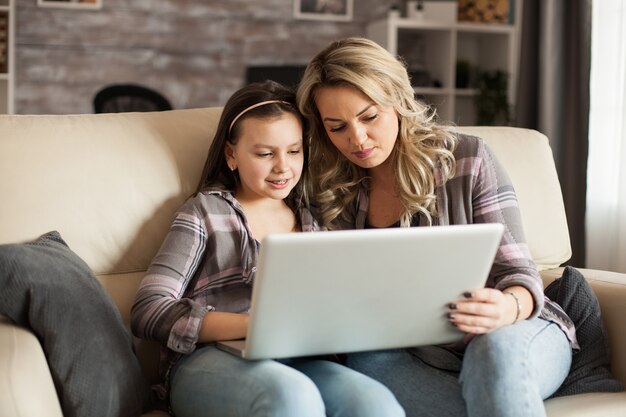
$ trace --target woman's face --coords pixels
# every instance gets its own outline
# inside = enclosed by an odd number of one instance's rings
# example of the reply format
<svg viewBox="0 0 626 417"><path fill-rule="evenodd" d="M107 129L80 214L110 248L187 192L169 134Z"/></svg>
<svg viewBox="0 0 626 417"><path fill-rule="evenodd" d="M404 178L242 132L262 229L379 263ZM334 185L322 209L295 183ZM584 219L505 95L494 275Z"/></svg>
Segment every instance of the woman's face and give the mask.
<svg viewBox="0 0 626 417"><path fill-rule="evenodd" d="M349 160L360 167L368 169L379 167L388 160L397 139L399 128L399 121L394 107L378 105L359 90L351 86L339 86L335 87L323 87L316 91L315 102L328 136L336 148Z"/></svg>
<svg viewBox="0 0 626 417"><path fill-rule="evenodd" d="M286 113L281 116L272 119L251 117L244 119L241 123L241 130L235 145L228 143L225 152L229 166L237 169L240 181L236 191L237 198L241 200L255 200L267 198L277 200L285 199L300 179L303 167L304 159L301 121L291 113Z"/></svg>

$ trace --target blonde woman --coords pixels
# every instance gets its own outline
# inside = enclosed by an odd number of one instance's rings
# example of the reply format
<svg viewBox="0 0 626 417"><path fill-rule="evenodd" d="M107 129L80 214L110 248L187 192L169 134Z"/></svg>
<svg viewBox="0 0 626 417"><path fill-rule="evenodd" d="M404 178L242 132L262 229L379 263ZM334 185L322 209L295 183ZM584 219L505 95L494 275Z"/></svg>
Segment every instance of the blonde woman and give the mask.
<svg viewBox="0 0 626 417"><path fill-rule="evenodd" d="M409 227L498 222L504 224L505 232L485 288L468 290L460 300L450 300L448 320L467 335L459 344L350 354L347 359L348 366L376 378L388 386L405 409L407 416L545 416L543 400L556 391L568 374L573 348L577 348L573 324L559 306L545 299L541 280L525 242L515 192L505 172L481 138L459 135L437 122L432 111L416 100L405 66L382 47L367 39L351 38L334 42L314 57L307 67L297 92L299 110L308 120L311 131L311 171L315 187L314 194L324 225L331 229L353 228Z"/></svg>

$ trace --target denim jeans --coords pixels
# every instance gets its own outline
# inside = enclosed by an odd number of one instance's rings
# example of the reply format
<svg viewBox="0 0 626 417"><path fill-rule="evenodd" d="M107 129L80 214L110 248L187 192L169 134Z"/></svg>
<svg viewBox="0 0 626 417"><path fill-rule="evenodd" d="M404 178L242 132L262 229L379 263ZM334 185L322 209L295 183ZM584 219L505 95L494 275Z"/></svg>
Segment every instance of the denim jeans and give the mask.
<svg viewBox="0 0 626 417"><path fill-rule="evenodd" d="M472 338L462 358L439 348L440 357L436 354L420 355L420 350L401 349L348 354L347 365L382 382L389 387L405 410L407 417L426 417L459 416L482 417L537 417L546 415L542 401L556 391L567 376L571 364L572 354L568 339L556 324L536 317Z"/></svg>
<svg viewBox="0 0 626 417"><path fill-rule="evenodd" d="M177 363L172 371L170 397L171 405L176 417L198 417L202 416L231 417L384 417L404 417L404 412L391 392L383 385L375 380L337 363L325 360L305 359L278 361L271 360L247 361L220 350L211 345L200 348Z"/></svg>

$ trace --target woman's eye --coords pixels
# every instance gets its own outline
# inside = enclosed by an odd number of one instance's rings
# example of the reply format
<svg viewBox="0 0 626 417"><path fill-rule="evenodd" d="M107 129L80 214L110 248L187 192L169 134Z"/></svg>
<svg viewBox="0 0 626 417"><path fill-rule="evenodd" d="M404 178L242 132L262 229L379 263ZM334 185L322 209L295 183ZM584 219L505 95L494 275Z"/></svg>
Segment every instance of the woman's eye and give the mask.
<svg viewBox="0 0 626 417"><path fill-rule="evenodd" d="M371 121L375 120L378 116L378 114L372 114L374 115L366 116L365 119L367 121Z"/></svg>
<svg viewBox="0 0 626 417"><path fill-rule="evenodd" d="M270 153L258 153L257 156L260 157L264 158L269 157L273 154Z"/></svg>
<svg viewBox="0 0 626 417"><path fill-rule="evenodd" d="M289 151L290 154L295 155L299 154L301 153L301 149L297 149Z"/></svg>
<svg viewBox="0 0 626 417"><path fill-rule="evenodd" d="M329 131L335 133L333 132L338 132L344 129L345 126L343 125L340 126L332 127L329 128Z"/></svg>

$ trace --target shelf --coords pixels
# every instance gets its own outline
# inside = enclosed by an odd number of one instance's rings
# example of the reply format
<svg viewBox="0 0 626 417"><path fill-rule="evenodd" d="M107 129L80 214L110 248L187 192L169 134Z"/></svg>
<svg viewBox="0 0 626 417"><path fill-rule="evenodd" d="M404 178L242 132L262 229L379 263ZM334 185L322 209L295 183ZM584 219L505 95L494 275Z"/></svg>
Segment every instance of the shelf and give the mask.
<svg viewBox="0 0 626 417"><path fill-rule="evenodd" d="M522 18L523 0L511 2L515 8L513 14L516 18L514 23L445 22L421 20L413 18L392 16L374 21L367 25L366 36L378 43L394 55L402 58L406 65L417 97L436 109L441 119L464 124L476 123L478 111L476 97L480 94L477 88L455 88L457 81L457 63L464 60L469 66L469 86L474 87L481 73L494 71L505 72L508 77L507 95L510 104L515 102L519 55L519 42Z"/></svg>
<svg viewBox="0 0 626 417"><path fill-rule="evenodd" d="M460 32L488 33L492 34L496 33L507 34L515 31L515 27L510 24L500 24L492 23L494 24L476 23L458 23L455 25L455 29Z"/></svg>
<svg viewBox="0 0 626 417"><path fill-rule="evenodd" d="M75 9L90 10L97 10L102 8L102 0L41 0L37 0L38 7L51 8Z"/></svg>
<svg viewBox="0 0 626 417"><path fill-rule="evenodd" d="M463 32L490 33L509 33L515 31L515 26L511 24L495 23L456 22L452 23L419 20L402 17L391 17L387 19L382 19L372 23L374 25L391 25L399 29L439 30L444 31L455 30Z"/></svg>
<svg viewBox="0 0 626 417"><path fill-rule="evenodd" d="M9 74L5 73L0 73L0 80L4 81L8 81L9 79Z"/></svg>
<svg viewBox="0 0 626 417"><path fill-rule="evenodd" d="M425 95L449 95L450 93L450 89L445 88L429 87L414 87L414 90L416 94Z"/></svg>
<svg viewBox="0 0 626 417"><path fill-rule="evenodd" d="M464 89L455 89L454 93L458 96L475 96L479 94L479 90L477 89L466 88Z"/></svg>

